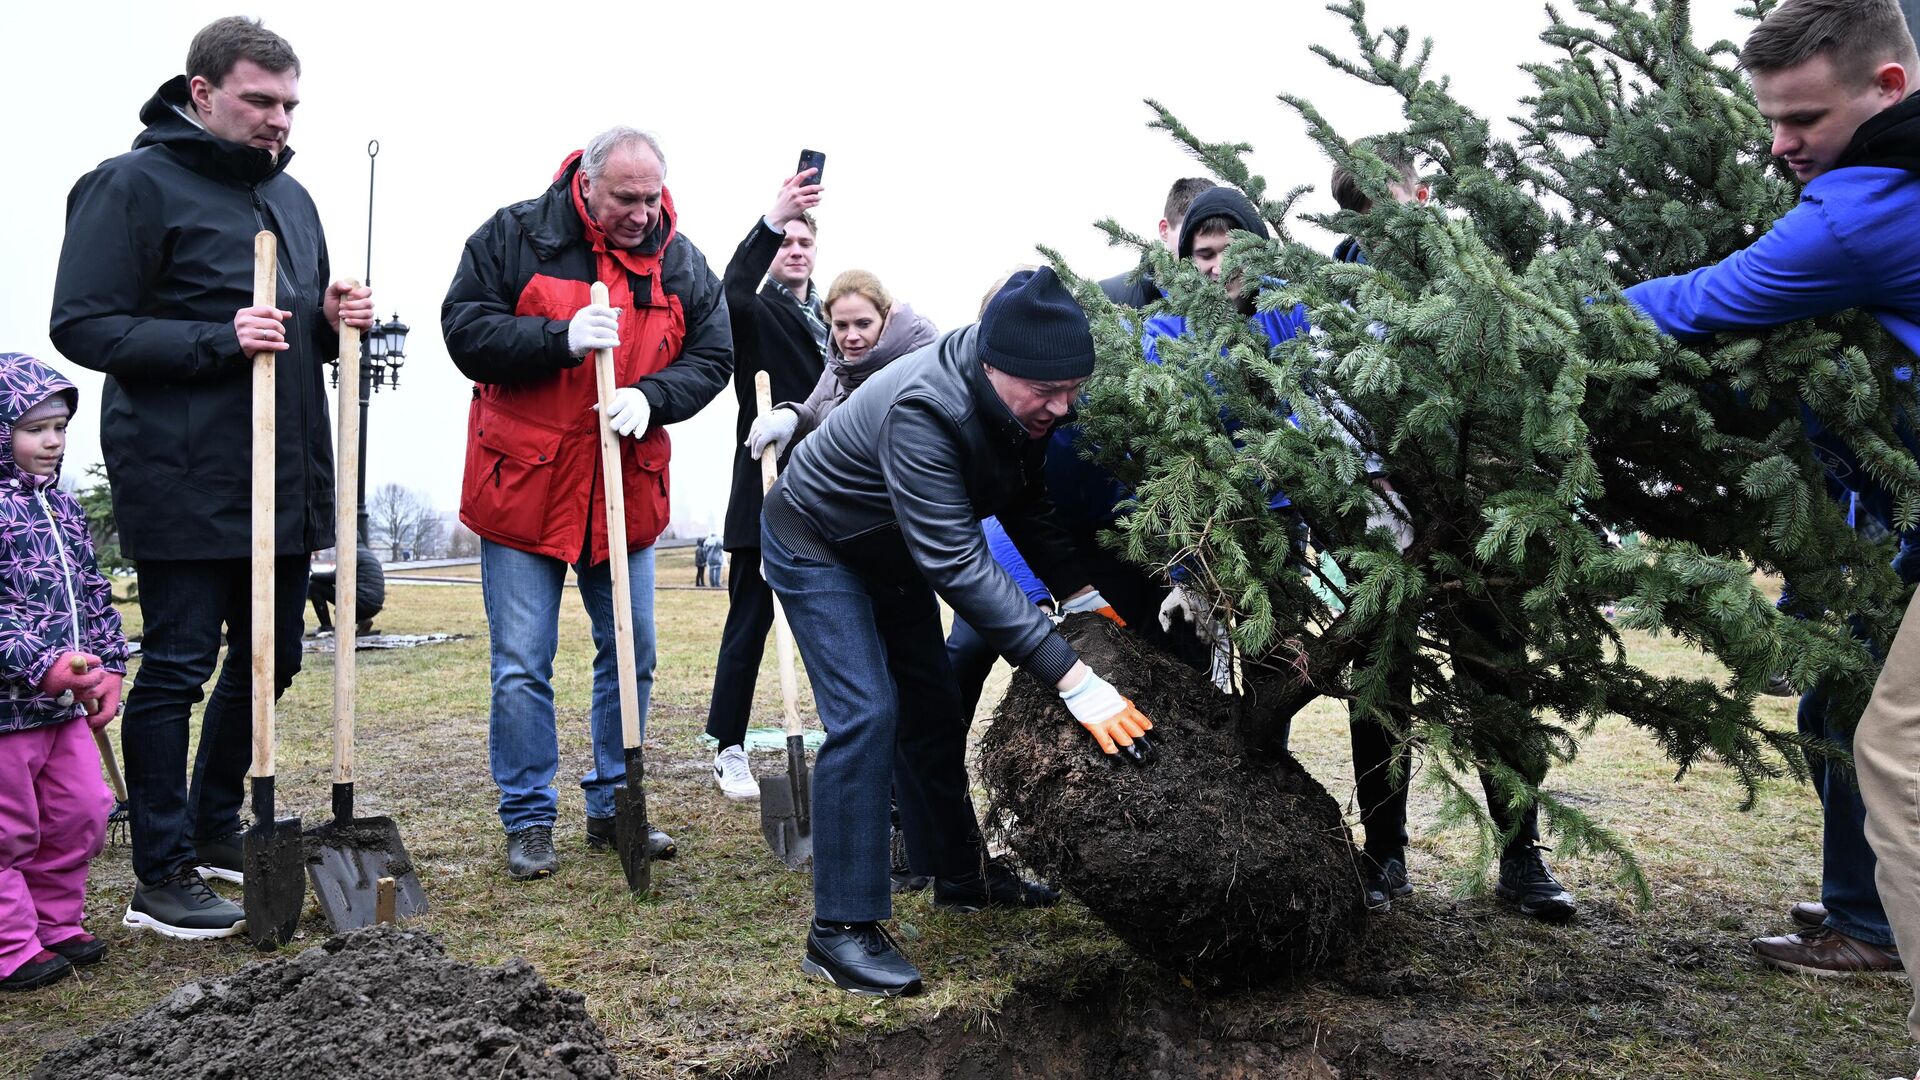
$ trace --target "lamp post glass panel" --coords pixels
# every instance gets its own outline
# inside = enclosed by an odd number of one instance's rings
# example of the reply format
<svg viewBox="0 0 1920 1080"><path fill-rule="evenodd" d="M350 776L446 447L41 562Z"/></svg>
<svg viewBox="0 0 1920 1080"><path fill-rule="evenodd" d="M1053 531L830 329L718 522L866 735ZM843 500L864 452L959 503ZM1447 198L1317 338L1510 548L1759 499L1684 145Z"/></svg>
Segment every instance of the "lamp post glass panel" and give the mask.
<svg viewBox="0 0 1920 1080"><path fill-rule="evenodd" d="M360 420L358 436L359 450L357 504L357 540L363 544L368 542L367 488L366 477L369 404L372 395L384 385L397 389L400 370L405 360L404 349L409 328L396 314L385 323L377 321L362 337L358 393ZM331 384L337 388L339 382L338 359L332 362Z"/></svg>

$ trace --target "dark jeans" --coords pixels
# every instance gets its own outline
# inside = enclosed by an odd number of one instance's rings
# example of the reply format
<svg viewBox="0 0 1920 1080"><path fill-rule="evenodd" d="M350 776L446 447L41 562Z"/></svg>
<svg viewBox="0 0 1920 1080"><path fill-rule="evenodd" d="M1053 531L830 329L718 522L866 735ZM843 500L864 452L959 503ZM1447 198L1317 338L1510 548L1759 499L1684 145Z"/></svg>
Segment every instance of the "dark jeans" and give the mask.
<svg viewBox="0 0 1920 1080"><path fill-rule="evenodd" d="M967 725L942 641L940 610L932 590L922 582L893 584L870 581L847 567L795 555L763 527L761 550L769 584L778 594L804 659L826 738L817 756L813 775L815 915L820 919L847 922L877 921L892 917L889 869L889 793L896 792L910 868L917 874L953 877L977 871L980 853L964 765Z"/></svg>
<svg viewBox="0 0 1920 1080"><path fill-rule="evenodd" d="M239 829L245 779L251 765L250 605L248 560L140 561L136 568L144 626L140 670L127 697L121 736L130 814L133 869L140 880L150 886L195 862L194 841L213 839ZM308 554L278 557L275 567L275 696L283 692L300 668ZM187 775L188 723L219 658L224 629L228 653L202 715L201 736L189 786Z"/></svg>
<svg viewBox="0 0 1920 1080"><path fill-rule="evenodd" d="M948 660L957 684L961 700L962 714L970 723L975 714L986 680L999 656L987 642L963 618L955 614L946 642Z"/></svg>
<svg viewBox="0 0 1920 1080"><path fill-rule="evenodd" d="M1357 802L1365 835L1364 850L1377 861L1405 857L1408 791L1411 778L1411 747L1395 731L1404 732L1410 721L1412 674L1407 658L1402 656L1389 680L1389 702L1401 708L1388 719L1350 706L1350 741Z"/></svg>
<svg viewBox="0 0 1920 1080"><path fill-rule="evenodd" d="M773 594L760 574L761 550L757 548L736 548L728 574L729 606L720 644L706 730L724 748L744 743L766 640L773 621ZM712 583L718 585L717 574Z"/></svg>

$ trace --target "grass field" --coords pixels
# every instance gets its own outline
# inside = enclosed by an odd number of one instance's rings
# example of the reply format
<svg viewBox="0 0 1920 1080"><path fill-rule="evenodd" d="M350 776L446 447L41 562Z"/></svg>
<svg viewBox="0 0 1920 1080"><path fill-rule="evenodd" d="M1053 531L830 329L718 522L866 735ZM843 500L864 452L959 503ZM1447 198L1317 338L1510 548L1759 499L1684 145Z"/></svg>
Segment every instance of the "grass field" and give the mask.
<svg viewBox="0 0 1920 1080"><path fill-rule="evenodd" d="M470 639L418 650L361 654L359 806L397 818L434 908L423 921L458 958L489 964L524 955L554 984L581 991L632 1076L735 1073L850 1037L939 1019L990 1017L1018 988L1065 988L1090 978L1166 979L1135 961L1074 903L1046 913L955 916L931 910L923 893L899 901L895 929L929 980L924 997L874 1005L801 978L797 963L809 908L808 878L785 871L763 848L755 806L727 803L710 784L710 753L700 742L726 594L669 588L658 595L659 665L649 732L648 798L655 820L679 839L680 859L656 867L652 897L629 897L616 860L585 853L579 775L585 769L590 650L585 616L572 597L564 604L556 682L562 742L560 874L540 883L507 881L487 764L487 633L477 586L394 586L378 625L391 633L460 632ZM1770 784L1756 810L1738 812L1739 789L1724 769L1701 767L1679 783L1652 743L1618 723L1606 723L1547 785L1633 842L1655 891L1652 906L1637 907L1603 862L1557 861L1582 901L1582 917L1564 929L1532 925L1455 886L1475 872L1472 838L1437 829L1430 789L1415 784L1412 869L1419 891L1380 923L1395 977L1389 990L1366 991L1371 972L1348 970L1289 989L1280 1007L1332 1023L1372 1016L1410 1026L1404 1037L1479 1048L1496 1076L1859 1078L1878 1080L1914 1067L1902 1022L1911 996L1903 979L1819 980L1770 973L1751 960L1745 939L1786 930L1786 905L1816 895L1820 820L1810 790ZM112 847L95 863L88 926L113 944L107 963L45 992L0 998L0 1075L24 1073L44 1051L144 1008L183 982L232 971L258 957L241 939L195 944L130 933L117 923L132 884L125 847ZM313 654L280 709L280 804L314 822L327 817L330 656ZM1295 723L1295 750L1342 801L1351 791L1344 711L1321 703ZM1669 642L1633 637L1635 659L1657 671L1700 672L1704 661ZM658 576L668 586L691 584L691 548L663 553ZM755 722L773 722L779 710L769 648ZM310 911L294 948L324 940L325 925ZM1780 725L1792 724L1791 701L1765 699ZM771 755L755 761L762 774L781 767Z"/></svg>

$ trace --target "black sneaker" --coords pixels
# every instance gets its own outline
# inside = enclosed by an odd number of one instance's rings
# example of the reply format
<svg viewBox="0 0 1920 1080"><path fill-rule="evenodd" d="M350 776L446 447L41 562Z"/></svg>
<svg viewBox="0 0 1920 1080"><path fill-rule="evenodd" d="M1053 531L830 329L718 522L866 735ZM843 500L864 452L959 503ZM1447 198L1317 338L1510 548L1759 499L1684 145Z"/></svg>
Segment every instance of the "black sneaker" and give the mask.
<svg viewBox="0 0 1920 1080"><path fill-rule="evenodd" d="M1381 913L1389 912L1393 898L1410 895L1413 891L1402 856L1389 856L1379 858L1363 853L1362 857L1364 898L1366 906L1370 911Z"/></svg>
<svg viewBox="0 0 1920 1080"><path fill-rule="evenodd" d="M64 958L75 967L87 966L100 962L107 951L107 944L104 940L84 932L50 946L50 950Z"/></svg>
<svg viewBox="0 0 1920 1080"><path fill-rule="evenodd" d="M974 913L990 906L1004 907L1047 908L1057 905L1061 893L1043 883L1024 880L998 858L987 861L984 872L976 871L964 877L955 878L935 877L933 883L933 903L935 907L962 913Z"/></svg>
<svg viewBox="0 0 1920 1080"><path fill-rule="evenodd" d="M616 842L616 818L599 818L588 816L585 834L589 851L595 854L613 852ZM649 858L655 861L671 860L677 853L677 845L673 838L664 832L649 825L648 830Z"/></svg>
<svg viewBox="0 0 1920 1080"><path fill-rule="evenodd" d="M212 877L244 886L244 830L237 830L230 833L207 840L196 841L194 845L197 859L196 868L202 877Z"/></svg>
<svg viewBox="0 0 1920 1080"><path fill-rule="evenodd" d="M1576 910L1574 896L1550 872L1541 853L1546 849L1534 843L1523 849L1505 854L1501 857L1495 895L1499 899L1515 905L1522 914L1544 921L1561 922L1571 919Z"/></svg>
<svg viewBox="0 0 1920 1080"><path fill-rule="evenodd" d="M548 825L536 825L507 834L507 862L510 879L523 881L551 876L558 869L558 860L552 837L552 827Z"/></svg>
<svg viewBox="0 0 1920 1080"><path fill-rule="evenodd" d="M218 895L193 868L185 868L153 886L138 885L121 922L129 928L152 930L164 936L181 939L204 939L229 937L240 933L246 928L245 915L240 906Z"/></svg>
<svg viewBox="0 0 1920 1080"><path fill-rule="evenodd" d="M891 997L917 995L922 989L921 973L901 953L882 925L877 922L847 923L828 923L815 919L811 924L802 969L804 973L824 979L839 988L858 995Z"/></svg>
<svg viewBox="0 0 1920 1080"><path fill-rule="evenodd" d="M0 991L25 991L37 989L73 974L73 965L64 957L43 949L34 957L0 981Z"/></svg>
<svg viewBox="0 0 1920 1080"><path fill-rule="evenodd" d="M898 828L893 828L890 837L890 860L889 875L891 892L896 893L918 891L926 888L933 881L929 876L915 874L911 871L906 852L903 835Z"/></svg>

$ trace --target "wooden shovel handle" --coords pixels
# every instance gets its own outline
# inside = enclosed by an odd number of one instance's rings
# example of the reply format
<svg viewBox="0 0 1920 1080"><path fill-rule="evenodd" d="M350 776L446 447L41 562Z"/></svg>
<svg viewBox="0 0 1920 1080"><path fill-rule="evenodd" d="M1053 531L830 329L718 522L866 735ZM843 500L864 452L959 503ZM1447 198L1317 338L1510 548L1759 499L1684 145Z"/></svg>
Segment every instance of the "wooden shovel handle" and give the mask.
<svg viewBox="0 0 1920 1080"><path fill-rule="evenodd" d="M617 389L614 356L611 349L600 349L593 352L598 403L598 422L606 512L623 749L637 748L641 739L632 620L632 604L619 436L612 431L609 414ZM604 306L610 302L606 284L595 281L591 288L591 303ZM638 777L629 778L629 784L638 784Z"/></svg>
<svg viewBox="0 0 1920 1080"><path fill-rule="evenodd" d="M334 737L333 784L340 785L353 783L356 680L358 507L360 331L341 320L338 363L337 433L335 491L336 508L335 633ZM344 282L351 289L358 286L357 280Z"/></svg>
<svg viewBox="0 0 1920 1080"><path fill-rule="evenodd" d="M121 803L127 802L127 796L124 780L109 738L104 729L95 729L93 733L104 765L110 788L117 801Z"/></svg>
<svg viewBox="0 0 1920 1080"><path fill-rule="evenodd" d="M275 775L274 665L276 420L275 359L272 350L263 350L252 357L252 413L250 597L251 703L253 741L251 775L259 779ZM254 307L276 307L277 244L273 232L263 229L255 235Z"/></svg>
<svg viewBox="0 0 1920 1080"><path fill-rule="evenodd" d="M778 596L773 595L775 637L783 702L783 728L789 737L802 734L803 727L797 708L797 680L791 631ZM755 373L756 414L763 419L772 412L770 378L765 369ZM777 445L769 441L762 451L761 462L764 497L777 479Z"/></svg>

